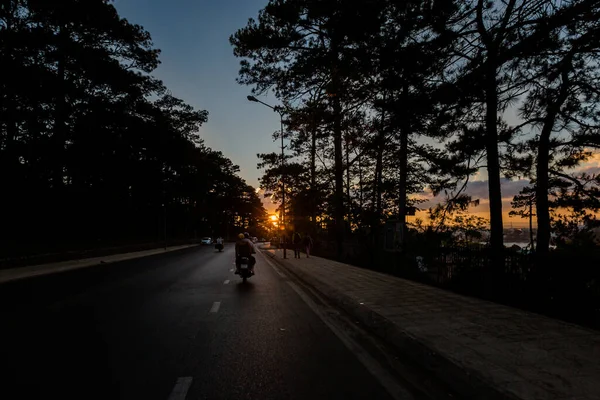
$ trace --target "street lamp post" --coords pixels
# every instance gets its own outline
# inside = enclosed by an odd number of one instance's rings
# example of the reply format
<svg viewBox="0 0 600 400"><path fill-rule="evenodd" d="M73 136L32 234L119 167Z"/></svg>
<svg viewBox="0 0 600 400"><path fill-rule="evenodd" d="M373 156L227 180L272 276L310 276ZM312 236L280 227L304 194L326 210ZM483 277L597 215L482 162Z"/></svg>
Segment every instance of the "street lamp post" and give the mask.
<svg viewBox="0 0 600 400"><path fill-rule="evenodd" d="M257 102L266 106L270 108L276 112L280 115L281 133L281 163L282 175L281 179L282 183L282 219L281 223L284 228L284 239L285 237L285 187L285 183L284 160L284 141L283 118L283 113L281 107L274 107L257 99L256 97L252 96L247 96L247 99L252 102ZM283 258L286 259L287 257L285 242L284 241L283 250Z"/></svg>

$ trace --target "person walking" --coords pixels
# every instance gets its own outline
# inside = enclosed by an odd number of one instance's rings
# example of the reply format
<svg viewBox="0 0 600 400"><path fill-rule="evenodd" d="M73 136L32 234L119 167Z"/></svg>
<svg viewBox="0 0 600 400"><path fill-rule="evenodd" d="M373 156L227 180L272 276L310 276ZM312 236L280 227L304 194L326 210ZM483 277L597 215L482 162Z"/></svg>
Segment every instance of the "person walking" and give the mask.
<svg viewBox="0 0 600 400"><path fill-rule="evenodd" d="M302 239L299 233L295 232L293 235L294 254L294 258L300 258L300 254L302 245Z"/></svg>
<svg viewBox="0 0 600 400"><path fill-rule="evenodd" d="M305 250L308 259L310 256L310 252L313 245L313 241L310 235L311 234L306 233L304 237L303 242Z"/></svg>

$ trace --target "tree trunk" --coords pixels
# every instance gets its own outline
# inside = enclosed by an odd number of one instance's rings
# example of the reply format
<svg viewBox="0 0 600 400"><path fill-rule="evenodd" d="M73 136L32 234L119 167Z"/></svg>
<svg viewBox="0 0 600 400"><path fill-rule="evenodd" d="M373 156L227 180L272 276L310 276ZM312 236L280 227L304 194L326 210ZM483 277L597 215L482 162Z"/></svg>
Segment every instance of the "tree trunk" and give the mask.
<svg viewBox="0 0 600 400"><path fill-rule="evenodd" d="M535 249L534 237L533 230L533 201L534 200L530 199L529 206L529 226L530 238L531 250L534 251Z"/></svg>
<svg viewBox="0 0 600 400"><path fill-rule="evenodd" d="M382 184L383 162L385 135L385 126L384 122L385 118L385 112L382 108L380 129L376 141L376 158L374 182L372 203L371 228L373 246L377 246L379 239L379 227L381 218L382 204Z"/></svg>
<svg viewBox="0 0 600 400"><path fill-rule="evenodd" d="M335 182L334 210L335 228L335 232L337 248L337 255L340 259L343 255L344 225L344 196L343 189L344 185L343 178L343 156L341 116L341 103L336 92L333 101L334 123L333 135L334 139Z"/></svg>
<svg viewBox="0 0 600 400"><path fill-rule="evenodd" d="M53 187L58 188L63 186L64 168L64 149L66 138L66 81L66 53L65 46L68 33L65 27L60 27L58 35L58 44L57 49L58 55L57 74L59 83L59 87L56 99L55 110L55 122L53 130L53 149L54 153L53 178Z"/></svg>
<svg viewBox="0 0 600 400"><path fill-rule="evenodd" d="M336 249L338 259L341 259L343 255L343 247L345 228L345 224L344 219L345 215L344 204L344 180L343 174L344 170L343 159L342 113L341 98L341 88L338 64L339 62L339 41L334 32L331 32L330 36L331 40L331 90L329 94L331 100L333 112L333 131L334 153L334 178L335 182L334 201L334 211L335 229Z"/></svg>
<svg viewBox="0 0 600 400"><path fill-rule="evenodd" d="M548 195L549 189L549 165L550 139L555 122L560 109L567 98L569 85L568 68L571 64L572 54L569 54L563 63L562 78L562 82L558 96L555 101L548 106L539 140L538 147L536 174L536 210L538 227L537 238L537 253L542 259L549 253L549 249L551 233L549 203Z"/></svg>
<svg viewBox="0 0 600 400"><path fill-rule="evenodd" d="M362 161L362 156L360 153L357 155L358 159L358 164L359 184L359 209L362 213L364 200L363 186L363 182Z"/></svg>
<svg viewBox="0 0 600 400"><path fill-rule="evenodd" d="M9 105L9 100L6 107L6 114L7 118L5 119L6 133L5 149L4 150L5 155L4 158L6 162L6 169L2 172L8 172L7 174L9 177L17 172L12 169L16 168L19 163L19 155L16 150L17 136L18 131L17 122L18 117L16 112L17 108L14 103Z"/></svg>
<svg viewBox="0 0 600 400"><path fill-rule="evenodd" d="M374 212L377 224L379 224L379 221L382 210L382 184L383 162L383 158L385 139L385 112L382 108L381 117L380 130L376 142L376 160L374 190L374 197L373 202L375 206L374 208ZM384 93L384 103L386 98Z"/></svg>
<svg viewBox="0 0 600 400"><path fill-rule="evenodd" d="M497 269L502 267L503 263L504 244L503 243L503 227L502 206L501 183L499 154L498 147L498 130L497 123L498 101L495 60L489 52L487 63L485 96L486 100L486 117L485 115L486 133L485 141L487 160L488 180L490 219L491 230L490 233L490 240L492 255L493 266Z"/></svg>
<svg viewBox="0 0 600 400"><path fill-rule="evenodd" d="M348 223L351 224L351 213L352 209L351 192L351 185L350 164L350 160L349 156L350 152L350 139L348 133L346 136L346 152L345 150L346 156L346 201L348 213Z"/></svg>
<svg viewBox="0 0 600 400"><path fill-rule="evenodd" d="M4 121L0 121L0 139L3 137L2 130L5 130L4 150L2 156L2 168L4 185L10 193L12 188L12 184L16 182L14 178L17 172L16 169L19 163L19 155L15 147L17 141L18 129L17 125L19 118L17 114L19 110L18 107L19 100L17 96L18 88L15 88L14 79L7 82L4 93L0 93L0 116L4 115ZM5 73L12 75L16 75L19 69L17 55L12 51L14 49L10 45L6 47L5 54L6 59L9 60ZM14 34L13 29L15 6L12 1L8 1L6 5L7 9L5 12L6 17L5 21L6 25L6 29L10 34ZM0 141L0 146L2 145L2 141ZM4 128L2 122L4 122Z"/></svg>
<svg viewBox="0 0 600 400"><path fill-rule="evenodd" d="M550 135L551 127L543 126L538 145L538 152L536 174L536 209L538 230L537 233L537 255L544 256L549 252L550 234L550 219L548 193L549 187L549 176L548 167L549 159Z"/></svg>
<svg viewBox="0 0 600 400"><path fill-rule="evenodd" d="M408 162L408 141L410 125L407 115L404 115L401 122L400 139L400 166L399 199L399 218L401 225L401 250L404 250L404 243L406 230L407 196ZM403 90L401 106L404 110L407 106L408 92L408 85L405 78L403 85Z"/></svg>
<svg viewBox="0 0 600 400"><path fill-rule="evenodd" d="M310 171L311 189L312 195L310 200L311 210L312 227L313 231L312 234L315 235L317 231L317 220L316 222L317 214L317 205L316 176L316 163L317 131L317 127L316 122L313 122L312 134L311 136L310 159Z"/></svg>

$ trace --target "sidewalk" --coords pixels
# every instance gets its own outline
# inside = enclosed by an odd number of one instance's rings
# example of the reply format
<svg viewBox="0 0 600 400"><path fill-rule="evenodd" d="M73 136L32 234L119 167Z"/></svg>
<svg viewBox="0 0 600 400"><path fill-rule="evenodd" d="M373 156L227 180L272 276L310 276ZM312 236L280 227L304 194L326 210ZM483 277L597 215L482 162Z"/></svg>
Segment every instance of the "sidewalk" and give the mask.
<svg viewBox="0 0 600 400"><path fill-rule="evenodd" d="M460 393L468 391L469 397L482 399L565 400L600 400L600 333L556 320L505 306L456 294L429 286L317 257L282 260L282 250L264 249L288 273L295 275L335 302L378 335L443 381L453 386Z"/></svg>
<svg viewBox="0 0 600 400"><path fill-rule="evenodd" d="M67 261L45 264L14 268L0 270L0 284L11 281L29 278L42 275L57 273L103 264L113 263L121 261L149 256L183 249L198 246L197 244L189 245L175 246L135 252L120 254L116 254L99 257Z"/></svg>

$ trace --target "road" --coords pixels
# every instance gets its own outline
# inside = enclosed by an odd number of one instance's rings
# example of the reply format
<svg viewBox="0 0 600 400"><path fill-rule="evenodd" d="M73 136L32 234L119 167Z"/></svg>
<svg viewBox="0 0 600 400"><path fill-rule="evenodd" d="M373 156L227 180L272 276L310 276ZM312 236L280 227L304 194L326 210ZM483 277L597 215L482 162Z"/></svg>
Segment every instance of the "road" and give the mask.
<svg viewBox="0 0 600 400"><path fill-rule="evenodd" d="M393 399L375 375L338 336L292 284L285 284L288 279L267 262L266 256L258 254L257 275L244 284L233 272L233 249L230 244L222 254L209 247L201 247L83 270L17 282L0 286L0 318L1 372L0 399L158 399Z"/></svg>

